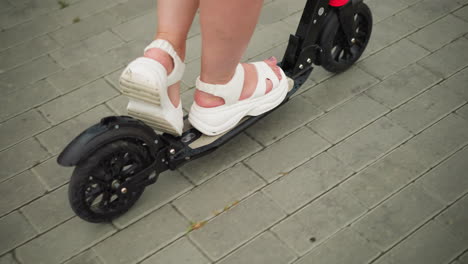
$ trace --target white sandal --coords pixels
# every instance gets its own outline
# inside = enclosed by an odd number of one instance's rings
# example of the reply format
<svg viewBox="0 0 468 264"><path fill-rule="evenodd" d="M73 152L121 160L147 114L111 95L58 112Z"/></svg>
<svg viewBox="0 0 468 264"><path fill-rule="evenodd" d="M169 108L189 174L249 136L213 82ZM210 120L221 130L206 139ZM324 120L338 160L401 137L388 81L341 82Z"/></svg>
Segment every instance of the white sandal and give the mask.
<svg viewBox="0 0 468 264"><path fill-rule="evenodd" d="M185 65L177 54L172 45L167 40L157 39L145 48L145 52L150 49L154 48L158 48L168 53L172 58L174 62L174 70L168 75L164 66L160 63L150 58L142 57L136 59L129 64L123 72L120 78L120 84L123 94L128 96L130 100L127 107L128 114L143 121L154 129L176 135L181 135L183 128L183 115L182 106L180 100L178 107L174 107L168 96L167 87L181 80L184 71Z"/></svg>
<svg viewBox="0 0 468 264"><path fill-rule="evenodd" d="M222 85L203 83L198 76L196 84L196 88L204 92L223 98L226 104L217 107L209 108L201 107L194 102L189 113L189 120L192 125L201 132L206 135L212 136L221 134L235 127L241 120L244 116L257 116L269 111L281 104L288 92L288 79L280 68L282 79L280 80L268 64L264 62L256 62L252 63L257 71L258 81L256 89L251 97L243 100L239 100L244 84L244 68L239 64L233 77L227 84ZM272 80L273 87L270 92L266 93L266 79Z"/></svg>

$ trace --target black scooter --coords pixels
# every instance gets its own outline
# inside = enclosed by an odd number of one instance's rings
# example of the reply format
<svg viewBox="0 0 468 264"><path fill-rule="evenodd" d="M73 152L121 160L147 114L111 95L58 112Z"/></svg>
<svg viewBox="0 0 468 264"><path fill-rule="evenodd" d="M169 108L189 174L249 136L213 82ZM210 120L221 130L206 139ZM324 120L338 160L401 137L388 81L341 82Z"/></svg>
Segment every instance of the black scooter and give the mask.
<svg viewBox="0 0 468 264"><path fill-rule="evenodd" d="M98 222L109 221L121 215L130 209L140 197L147 186L156 182L159 174L169 169L173 170L185 163L210 153L274 110L259 116L246 118L230 131L222 135L213 137L205 136L187 123L182 136L177 137L167 134L159 135L142 121L126 116L114 116L106 117L77 136L60 154L57 161L61 166L75 166L69 185L69 200L72 208L79 217L90 222ZM361 0L351 0L342 6L336 7L323 0L307 0L296 34L291 36L283 59L280 65L287 76L295 82L283 103L286 103L308 78L312 71L312 64L319 65L334 73L345 71L357 61L365 50L372 31L372 15L368 6Z"/></svg>

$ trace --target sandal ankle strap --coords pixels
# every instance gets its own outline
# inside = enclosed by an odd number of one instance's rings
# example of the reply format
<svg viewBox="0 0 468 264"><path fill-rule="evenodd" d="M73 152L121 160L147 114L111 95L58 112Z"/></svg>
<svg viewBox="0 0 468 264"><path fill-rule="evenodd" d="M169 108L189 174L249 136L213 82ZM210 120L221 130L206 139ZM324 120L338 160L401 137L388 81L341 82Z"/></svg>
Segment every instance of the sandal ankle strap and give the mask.
<svg viewBox="0 0 468 264"><path fill-rule="evenodd" d="M200 77L197 78L196 83L196 88L201 91L205 92L224 99L226 105L234 104L234 103L238 102L241 94L244 82L244 69L241 64L238 64L234 75L232 79L228 83L224 84L212 84L206 83L200 80Z"/></svg>
<svg viewBox="0 0 468 264"><path fill-rule="evenodd" d="M182 61L173 47L170 42L167 41L162 39L157 39L153 41L144 49L145 54L149 49L156 48L158 48L168 53L172 58L174 62L174 68L170 74L168 76L168 86L169 86L176 83L181 80L185 69L185 65L183 61Z"/></svg>

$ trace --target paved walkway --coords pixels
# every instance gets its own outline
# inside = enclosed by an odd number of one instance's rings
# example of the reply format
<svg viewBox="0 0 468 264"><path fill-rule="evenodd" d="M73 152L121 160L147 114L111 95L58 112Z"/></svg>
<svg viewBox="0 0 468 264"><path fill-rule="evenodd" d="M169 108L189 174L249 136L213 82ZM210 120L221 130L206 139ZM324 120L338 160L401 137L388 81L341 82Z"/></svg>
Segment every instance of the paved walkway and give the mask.
<svg viewBox="0 0 468 264"><path fill-rule="evenodd" d="M160 263L194 264L203 263L242 264L246 263L295 264L325 263L350 264L377 263L468 264L468 0L369 0L375 19L374 35L363 59L348 72L333 77L318 67L303 90L281 109L254 126L215 153L186 165L178 171L164 173L157 184L148 188L136 206L124 216L109 224L90 224L74 216L67 202L67 184L72 170L56 165L56 156L75 135L104 116L124 113L125 99L118 90L117 78L125 64L140 54L154 33L155 0L0 0L0 220L0 263L50 264L59 263L77 264ZM294 31L306 0L267 0L260 21L245 58L251 60L275 55L281 58L289 33ZM196 21L188 39L187 73L184 78L184 105L188 108L200 62L200 31ZM189 231L190 222L198 223L209 220L201 229Z"/></svg>

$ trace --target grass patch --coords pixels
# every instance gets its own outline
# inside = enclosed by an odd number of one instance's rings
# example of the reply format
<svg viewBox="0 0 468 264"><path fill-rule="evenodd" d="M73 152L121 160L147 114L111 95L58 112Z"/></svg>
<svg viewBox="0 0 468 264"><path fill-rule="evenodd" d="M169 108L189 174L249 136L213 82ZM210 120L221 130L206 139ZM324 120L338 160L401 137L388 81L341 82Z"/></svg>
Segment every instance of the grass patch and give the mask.
<svg viewBox="0 0 468 264"><path fill-rule="evenodd" d="M69 2L68 4L67 2L63 0L59 0L58 3L60 7L60 9L63 9L69 6Z"/></svg>
<svg viewBox="0 0 468 264"><path fill-rule="evenodd" d="M80 18L79 17L75 17L72 22L75 23L76 23L80 22Z"/></svg>

